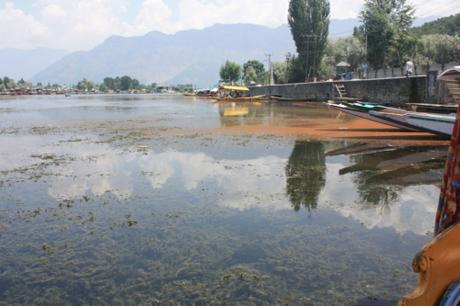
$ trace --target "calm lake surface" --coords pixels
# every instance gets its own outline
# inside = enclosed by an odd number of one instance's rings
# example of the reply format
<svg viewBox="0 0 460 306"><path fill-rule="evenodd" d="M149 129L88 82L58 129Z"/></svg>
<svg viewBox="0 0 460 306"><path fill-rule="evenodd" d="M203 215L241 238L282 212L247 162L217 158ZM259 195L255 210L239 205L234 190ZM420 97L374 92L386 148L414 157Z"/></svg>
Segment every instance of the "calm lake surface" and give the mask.
<svg viewBox="0 0 460 306"><path fill-rule="evenodd" d="M168 97L138 96L85 96L81 97L32 97L0 100L0 305L222 305L392 305L417 283L410 266L413 256L431 237L446 147L412 145L382 150L358 140L311 140L290 136L226 134L225 127L246 125L283 126L308 124L312 118L337 118L337 113L319 105L278 104L220 105L210 101Z"/></svg>

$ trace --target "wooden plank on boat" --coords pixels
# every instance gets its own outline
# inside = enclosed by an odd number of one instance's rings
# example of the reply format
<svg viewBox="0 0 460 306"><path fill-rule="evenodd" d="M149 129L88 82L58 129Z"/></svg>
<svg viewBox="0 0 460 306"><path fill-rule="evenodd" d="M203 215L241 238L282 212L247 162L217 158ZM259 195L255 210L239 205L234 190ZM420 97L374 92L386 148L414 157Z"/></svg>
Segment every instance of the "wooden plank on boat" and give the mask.
<svg viewBox="0 0 460 306"><path fill-rule="evenodd" d="M342 102L340 101L352 102L356 102L362 100L358 98L348 97L339 97L341 98L337 98L333 101Z"/></svg>
<svg viewBox="0 0 460 306"><path fill-rule="evenodd" d="M418 111L425 111L441 113L456 113L457 111L458 105L450 104L451 105L436 104L416 103L409 103L406 105L409 105L413 110Z"/></svg>

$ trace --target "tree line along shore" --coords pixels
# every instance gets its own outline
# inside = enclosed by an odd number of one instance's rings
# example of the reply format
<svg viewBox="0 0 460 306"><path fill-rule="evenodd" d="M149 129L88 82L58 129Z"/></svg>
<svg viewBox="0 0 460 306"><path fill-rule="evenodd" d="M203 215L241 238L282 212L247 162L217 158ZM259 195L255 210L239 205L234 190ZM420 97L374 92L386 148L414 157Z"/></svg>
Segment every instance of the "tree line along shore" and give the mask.
<svg viewBox="0 0 460 306"><path fill-rule="evenodd" d="M137 79L128 76L116 77L106 77L102 83L98 84L94 82L84 79L76 84L67 85L55 84L46 84L38 83L34 84L23 79L17 81L6 76L0 79L0 95L27 95L78 94L125 93L139 94L146 93L180 93L192 91L194 88L192 84L181 84L172 86L153 83L148 85L140 83Z"/></svg>
<svg viewBox="0 0 460 306"><path fill-rule="evenodd" d="M376 78L380 76L390 77L405 75L408 61L414 65L409 74L426 74L436 63L437 69L444 70L447 64L460 63L460 14L438 19L418 27L413 27L416 10L405 0L366 0L359 16L360 24L349 37L334 39L328 37L330 5L328 0L290 0L288 21L295 44L297 53L286 53L286 61L270 63L268 71L264 71L264 65L256 61L249 61L242 66L235 62L227 61L221 66L220 77L222 82L253 84L283 84L347 78Z"/></svg>

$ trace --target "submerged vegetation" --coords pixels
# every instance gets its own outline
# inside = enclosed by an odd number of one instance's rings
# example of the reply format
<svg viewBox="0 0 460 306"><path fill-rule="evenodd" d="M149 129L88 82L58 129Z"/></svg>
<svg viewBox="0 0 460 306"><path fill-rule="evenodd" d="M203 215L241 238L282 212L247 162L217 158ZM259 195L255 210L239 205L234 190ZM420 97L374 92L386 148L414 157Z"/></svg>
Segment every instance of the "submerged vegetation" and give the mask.
<svg viewBox="0 0 460 306"><path fill-rule="evenodd" d="M214 104L197 104L191 120L187 101L162 98L156 103L150 103L152 98L139 96L136 104L127 97L79 97L78 107L71 107L58 98L43 102L45 109L24 113L21 108L6 101L9 111L3 114L9 123L0 130L0 137L11 145L0 148L0 152L6 163L0 163L0 242L0 300L6 304L91 304L136 305L144 303L155 305L196 304L273 304L306 305L356 304L376 301L384 305L392 305L415 281L409 263L414 253L427 239L421 232L399 231L399 210L407 204L396 198L384 208L398 215L397 220L387 217L385 227L370 226L366 218L374 219L373 211L380 208L370 198L362 199L359 192L374 188L374 184L387 188L388 184L374 180L371 176L390 169L390 165L411 163L415 159L401 160L408 154L375 155L370 163L367 157L329 156L325 152L348 146L344 141L304 141L289 137L214 134L204 127L191 134L186 133L190 123L216 122L218 114L208 117ZM271 118L282 121L299 116L299 106L263 106L251 111L248 120ZM100 117L88 116L102 104L93 101L104 101L113 107L104 107ZM427 203L419 203L412 217L419 223L426 218L417 214ZM398 189L402 196L411 199L410 183ZM362 167L341 176L340 171L355 164ZM73 121L62 121L60 110L72 115ZM424 153L416 161L423 161L425 152L400 148L400 152ZM231 122L222 122L233 126L243 119L231 117ZM31 120L38 112L47 122ZM430 187L424 185L415 191L426 191ZM28 98L28 103L35 103L40 99ZM328 197L324 197L324 190L329 190Z"/></svg>

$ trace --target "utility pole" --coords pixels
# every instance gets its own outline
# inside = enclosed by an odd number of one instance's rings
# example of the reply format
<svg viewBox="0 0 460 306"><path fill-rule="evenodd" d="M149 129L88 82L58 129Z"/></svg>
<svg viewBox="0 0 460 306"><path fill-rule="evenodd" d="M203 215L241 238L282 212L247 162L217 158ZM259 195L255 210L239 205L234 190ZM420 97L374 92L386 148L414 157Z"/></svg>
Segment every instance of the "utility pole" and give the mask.
<svg viewBox="0 0 460 306"><path fill-rule="evenodd" d="M458 59L458 63L460 64L460 40L457 44Z"/></svg>
<svg viewBox="0 0 460 306"><path fill-rule="evenodd" d="M268 58L269 72L269 84L270 86L274 85L274 79L272 65L271 57L272 59L272 54L266 54L264 55Z"/></svg>
<svg viewBox="0 0 460 306"><path fill-rule="evenodd" d="M305 82L309 82L310 80L310 76L312 72L311 70L312 70L309 64L310 60L309 58L310 56L310 46L309 41L312 37L313 38L315 39L315 51L316 53L316 38L319 36L315 34L302 34L301 36L304 42L304 45L306 45L305 64ZM314 65L316 65L316 58L314 58Z"/></svg>

